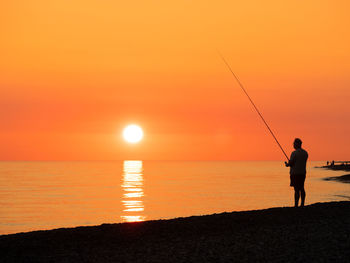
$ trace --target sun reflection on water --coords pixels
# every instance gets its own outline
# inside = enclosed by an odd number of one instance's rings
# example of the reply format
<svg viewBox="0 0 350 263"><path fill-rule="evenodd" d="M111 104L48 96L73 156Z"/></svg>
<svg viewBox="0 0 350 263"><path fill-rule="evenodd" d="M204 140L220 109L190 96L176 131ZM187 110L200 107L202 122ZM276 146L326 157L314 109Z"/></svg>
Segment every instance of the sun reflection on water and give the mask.
<svg viewBox="0 0 350 263"><path fill-rule="evenodd" d="M123 178L122 185L123 193L122 199L123 209L123 214L121 218L123 222L132 222L143 221L147 218L143 215L144 207L143 201L142 199L144 195L143 186L143 170L142 161L124 161L123 170Z"/></svg>

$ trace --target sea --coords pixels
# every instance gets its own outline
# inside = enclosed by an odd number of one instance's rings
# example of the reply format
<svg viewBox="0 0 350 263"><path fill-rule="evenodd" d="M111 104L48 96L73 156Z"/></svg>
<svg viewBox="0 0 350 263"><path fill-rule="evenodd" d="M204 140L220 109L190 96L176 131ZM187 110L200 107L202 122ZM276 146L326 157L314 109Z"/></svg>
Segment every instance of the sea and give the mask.
<svg viewBox="0 0 350 263"><path fill-rule="evenodd" d="M281 161L156 161L127 160L123 161L30 162L0 162L0 235L5 234L70 227L99 225L105 223L116 223L163 219L236 211L240 211L293 206L293 189L289 185L289 171ZM310 161L308 165L305 185L306 193L306 205L319 202L350 200L350 184L324 180L324 178L345 175L345 171L333 171L317 167L326 163Z"/></svg>

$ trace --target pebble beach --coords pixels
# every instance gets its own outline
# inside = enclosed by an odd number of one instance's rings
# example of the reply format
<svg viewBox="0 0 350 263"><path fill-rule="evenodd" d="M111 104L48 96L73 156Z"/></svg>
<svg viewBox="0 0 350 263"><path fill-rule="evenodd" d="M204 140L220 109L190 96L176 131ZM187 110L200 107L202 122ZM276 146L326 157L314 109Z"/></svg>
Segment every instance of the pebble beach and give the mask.
<svg viewBox="0 0 350 263"><path fill-rule="evenodd" d="M350 202L346 201L339 202L318 203L300 208L285 207L251 211L234 212L192 217L134 223L105 224L98 226L80 227L4 235L0 236L0 262L349 262L350 254Z"/></svg>

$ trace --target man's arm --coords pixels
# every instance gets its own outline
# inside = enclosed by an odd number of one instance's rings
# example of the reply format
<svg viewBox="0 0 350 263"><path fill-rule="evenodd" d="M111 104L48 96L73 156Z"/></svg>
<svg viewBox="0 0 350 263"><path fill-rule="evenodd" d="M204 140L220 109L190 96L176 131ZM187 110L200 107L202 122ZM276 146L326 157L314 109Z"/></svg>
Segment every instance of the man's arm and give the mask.
<svg viewBox="0 0 350 263"><path fill-rule="evenodd" d="M288 167L293 166L295 163L295 158L296 160L295 156L295 152L292 152L289 162L285 162L285 166Z"/></svg>

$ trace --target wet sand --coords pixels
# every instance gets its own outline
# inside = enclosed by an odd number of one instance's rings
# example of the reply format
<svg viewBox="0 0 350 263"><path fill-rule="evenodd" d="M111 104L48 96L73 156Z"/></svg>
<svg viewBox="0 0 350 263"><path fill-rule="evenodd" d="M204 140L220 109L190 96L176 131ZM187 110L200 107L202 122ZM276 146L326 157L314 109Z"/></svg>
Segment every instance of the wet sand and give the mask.
<svg viewBox="0 0 350 263"><path fill-rule="evenodd" d="M344 174L346 175L330 177L324 178L324 180L329 181L336 181L344 183L350 183L350 174ZM326 168L326 169L339 171L340 170L346 171L350 171L350 165L338 165L334 166L324 166L320 168Z"/></svg>
<svg viewBox="0 0 350 263"><path fill-rule="evenodd" d="M336 181L344 183L350 183L350 174L345 174L347 175L340 176L330 177L324 178L324 180L329 181Z"/></svg>
<svg viewBox="0 0 350 263"><path fill-rule="evenodd" d="M301 208L274 208L263 210L227 213L166 220L150 221L138 223L108 224L90 227L82 227L41 231L0 236L0 262L234 262L349 262L350 254L350 202L341 202L319 203Z"/></svg>
<svg viewBox="0 0 350 263"><path fill-rule="evenodd" d="M341 165L333 165L335 166L327 165L328 166L314 167L317 168L323 168L331 170L337 170L335 171L341 170L346 171L350 171L350 165L346 165L345 164Z"/></svg>

